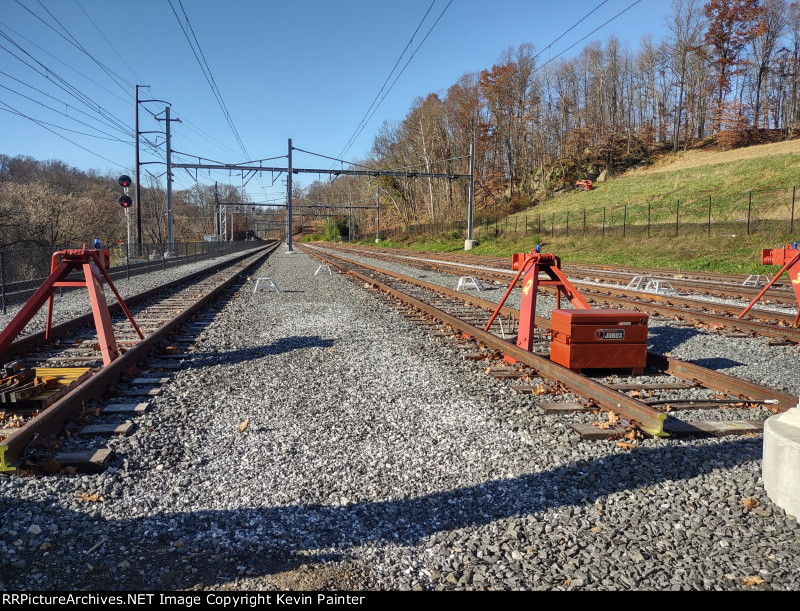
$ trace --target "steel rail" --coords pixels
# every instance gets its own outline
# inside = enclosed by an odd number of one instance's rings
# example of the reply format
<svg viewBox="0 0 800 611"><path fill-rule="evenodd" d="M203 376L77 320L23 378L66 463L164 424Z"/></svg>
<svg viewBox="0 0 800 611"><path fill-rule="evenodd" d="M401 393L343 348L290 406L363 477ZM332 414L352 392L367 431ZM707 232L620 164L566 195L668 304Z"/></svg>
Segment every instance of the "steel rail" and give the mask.
<svg viewBox="0 0 800 611"><path fill-rule="evenodd" d="M748 301L760 291L756 288L740 286L745 277L719 274L729 278L728 282L721 280L704 280L685 276L688 272L680 272L673 270L638 268L612 268L605 266L592 267L583 264L572 263L563 265L563 270L583 275L593 275L613 279L617 279L621 277L646 276L650 278L668 281L676 288L691 290L700 289L726 297L742 299ZM499 257L418 251L418 254L438 260L460 264L465 267L491 266L502 265L506 260ZM793 292L782 283L776 283L767 298L794 306L796 302ZM388 255L402 256L403 250L361 245L357 249L372 252L384 253Z"/></svg>
<svg viewBox="0 0 800 611"><path fill-rule="evenodd" d="M768 399L778 401L777 407L781 412L796 406L797 400L796 396L713 370L675 358L648 351L647 365L669 375L694 383L698 383L707 388L732 394L742 399ZM401 281L416 285L465 302L491 312L497 307L496 303L403 275L366 264L353 261L327 251L325 255L380 273L396 278ZM536 326L545 330L550 330L550 319L536 316ZM519 319L519 311L505 306L501 311L504 315Z"/></svg>
<svg viewBox="0 0 800 611"><path fill-rule="evenodd" d="M126 305L136 305L162 292L194 280L206 274L213 273L253 255L259 249L253 249L226 260L194 272L185 276L125 298ZM7 360L15 354L27 352L37 346L45 344L45 331L40 331L22 337L13 342L5 352L0 355L0 360ZM51 337L56 338L69 336L78 328L93 324L93 316L91 312L52 326ZM112 315L122 312L118 302L109 303L109 310ZM275 245L273 244L261 247L261 249L270 248Z"/></svg>
<svg viewBox="0 0 800 611"><path fill-rule="evenodd" d="M351 269L335 261L330 261L334 266L414 307L419 310L440 320L444 323L526 365L547 378L560 382L582 397L593 400L600 407L618 414L652 436L666 436L664 425L667 415L635 399L622 394L602 384L535 354L522 349L513 344L437 308L421 301L371 277ZM411 280L398 275L397 279L401 281ZM362 265L353 261L347 261L352 265ZM305 248L301 247L306 252L316 253Z"/></svg>
<svg viewBox="0 0 800 611"><path fill-rule="evenodd" d="M653 312L670 317L677 316L691 318L704 323L737 329L768 337L800 343L800 329L789 326L782 327L775 324L733 318L726 316L685 309L668 305L660 305L654 302L676 303L696 307L703 301L638 292L574 281L574 284L579 285L589 301L596 302L600 301L646 312ZM461 267L474 270L473 275L486 279L510 278L514 273L503 270L487 270L455 262L441 261L425 261L418 258L364 250L374 256L393 258L409 264L439 266L443 269L450 267ZM790 325L794 320L794 315L760 310L758 314L762 319L768 318ZM742 310L737 306L708 302L708 308L726 311L732 314L737 314ZM358 255L358 250L343 248L342 252L352 252ZM628 297L616 297L608 292L626 295ZM654 301L643 301L651 298ZM545 287L545 291L551 290Z"/></svg>
<svg viewBox="0 0 800 611"><path fill-rule="evenodd" d="M30 420L0 443L0 471L10 471L23 460L26 448L37 436L53 434L59 431L67 420L79 413L85 402L98 397L125 372L133 368L139 360L146 359L150 351L170 333L232 284L239 276L258 264L277 249L281 243L277 242L254 253L249 253L251 260L241 268L235 270L230 276L148 336L110 364L101 368L80 385ZM243 260L239 258L234 262L224 262L230 267Z"/></svg>

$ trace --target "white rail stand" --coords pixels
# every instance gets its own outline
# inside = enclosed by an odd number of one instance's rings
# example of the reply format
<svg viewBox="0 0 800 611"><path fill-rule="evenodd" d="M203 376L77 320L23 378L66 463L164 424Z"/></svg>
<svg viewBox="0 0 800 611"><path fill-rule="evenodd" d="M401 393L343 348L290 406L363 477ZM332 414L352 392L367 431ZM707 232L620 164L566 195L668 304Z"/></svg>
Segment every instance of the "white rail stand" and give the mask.
<svg viewBox="0 0 800 611"><path fill-rule="evenodd" d="M314 276L316 276L321 273L327 273L328 275L332 275L332 272L330 266L325 264L321 264L317 269L314 274Z"/></svg>
<svg viewBox="0 0 800 611"><path fill-rule="evenodd" d="M650 277L638 275L634 276L626 287L626 289L631 290L641 290L642 286L647 284L650 280Z"/></svg>
<svg viewBox="0 0 800 611"><path fill-rule="evenodd" d="M670 282L661 280L649 280L643 290L643 292L661 295L674 296L678 296L678 292L673 287Z"/></svg>
<svg viewBox="0 0 800 611"><path fill-rule="evenodd" d="M260 283L264 282L268 289L273 290L278 293L282 292L272 278L264 277L257 279L255 284L253 293L255 294L259 289Z"/></svg>
<svg viewBox="0 0 800 611"><path fill-rule="evenodd" d="M485 289L481 281L475 277L460 277L457 284L456 291L461 291L471 287L475 289L480 292Z"/></svg>
<svg viewBox="0 0 800 611"><path fill-rule="evenodd" d="M750 275L742 284L742 286L747 287L753 287L757 288L765 285L769 282L769 278L765 275Z"/></svg>

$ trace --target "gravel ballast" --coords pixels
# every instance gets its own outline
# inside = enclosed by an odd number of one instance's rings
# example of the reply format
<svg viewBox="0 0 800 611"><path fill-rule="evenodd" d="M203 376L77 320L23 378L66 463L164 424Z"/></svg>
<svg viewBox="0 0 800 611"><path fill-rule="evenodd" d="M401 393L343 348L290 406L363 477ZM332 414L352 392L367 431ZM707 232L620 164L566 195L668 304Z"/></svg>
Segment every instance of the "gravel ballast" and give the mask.
<svg viewBox="0 0 800 611"><path fill-rule="evenodd" d="M110 441L117 454L107 472L100 475L0 479L0 589L172 588L257 589L797 589L800 585L800 525L767 500L760 479L761 437L696 440L646 440L633 452L610 442L581 442L563 417L543 415L534 397L519 395L413 326L360 285L338 275L313 275L319 262L303 254L281 252L251 277L273 277L284 293L254 292L247 282L204 333L198 349L157 396L131 436ZM100 495L102 503L80 500L81 493Z"/></svg>

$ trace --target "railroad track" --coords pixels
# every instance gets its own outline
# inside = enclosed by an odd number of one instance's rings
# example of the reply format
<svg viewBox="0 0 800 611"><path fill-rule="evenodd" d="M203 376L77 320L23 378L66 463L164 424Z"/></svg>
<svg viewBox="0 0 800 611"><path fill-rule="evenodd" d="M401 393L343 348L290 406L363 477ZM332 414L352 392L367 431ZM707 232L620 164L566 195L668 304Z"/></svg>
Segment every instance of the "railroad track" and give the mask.
<svg viewBox="0 0 800 611"><path fill-rule="evenodd" d="M710 296L741 300L748 304L759 292L759 288L741 286L746 276L731 274L696 272L680 272L669 270L626 267L612 268L608 266L585 264L564 264L563 268L573 280L580 278L602 282L618 283L626 286L634 276L644 276L654 279L666 280L677 290L688 291ZM508 262L507 258L450 253L415 251L417 257L467 265L471 267L478 266L504 269ZM797 302L791 287L784 283L778 282L773 286L765 297L764 303L781 304L796 307ZM408 254L408 251L370 246L358 246L359 249L391 255Z"/></svg>
<svg viewBox="0 0 800 611"><path fill-rule="evenodd" d="M704 324L714 330L726 329L734 333L746 333L774 339L776 345L782 345L786 342L800 343L800 330L791 326L795 315L754 308L744 320L735 318L742 311L742 306L707 301L678 296L659 295L605 285L599 285L571 279L589 301L599 307L620 307L643 311L681 320L689 320ZM413 255L381 252L371 249L336 247L341 251L395 262L410 266L459 276L468 275L499 284L507 284L515 272L473 263L463 263Z"/></svg>
<svg viewBox="0 0 800 611"><path fill-rule="evenodd" d="M477 297L461 293L346 258L328 250L304 245L304 251L377 290L391 302L397 304L407 318L430 329L438 337L465 351L468 359L494 364L485 370L496 377L528 383L512 385L516 391L541 395L561 395L562 401L539 403L547 411L565 413L604 410L614 414L608 421L573 425L582 438L611 438L634 434L638 430L653 436L753 434L760 431L765 418L775 411L785 411L796 404L795 396L664 355L649 353L647 361L649 375L623 378L611 376L610 381L579 374L551 362L545 353L546 337L541 335L534 352L523 351L505 336L513 334L519 311L504 307L498 320L506 319L504 326L496 325L488 333L482 327L497 304ZM740 420L677 418L676 413L743 407L751 409L754 417ZM539 329L549 330L549 320L537 317ZM518 363L512 367L504 365L503 357L510 357ZM697 398L698 392L705 394L703 398Z"/></svg>
<svg viewBox="0 0 800 611"><path fill-rule="evenodd" d="M36 380L61 377L64 384L35 396L11 392L0 393L0 467L0 471L11 471L24 462L33 443L42 446L44 456L51 458L49 471L54 472L66 468L88 471L103 470L112 456L109 449L97 448L55 455L60 443L50 437L63 431L68 422L87 425L80 428L68 426L78 437L90 437L129 434L133 425L129 420L117 421L143 412L142 400L154 396L163 380L163 372L180 368L180 355L193 339L172 339L165 356L151 360L151 352L159 348L182 325L190 336L211 319L193 321L244 274L275 251L280 243L275 242L126 299L127 304L145 335L141 341L116 303L110 306L115 333L122 355L105 367L96 346L97 338L90 313L54 326L52 330L53 341L45 344L44 331L25 336L13 343L2 357L2 363L12 362L36 372ZM94 401L122 378L135 371L141 374L114 388L110 403L101 408ZM141 368L141 362L147 362L146 369Z"/></svg>

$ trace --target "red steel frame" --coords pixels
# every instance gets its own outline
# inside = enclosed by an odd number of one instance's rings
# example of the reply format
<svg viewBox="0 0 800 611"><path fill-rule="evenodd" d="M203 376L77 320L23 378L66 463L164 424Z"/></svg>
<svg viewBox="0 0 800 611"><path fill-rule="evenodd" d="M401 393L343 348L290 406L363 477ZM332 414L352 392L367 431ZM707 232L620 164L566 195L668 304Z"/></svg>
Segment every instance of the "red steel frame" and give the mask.
<svg viewBox="0 0 800 611"><path fill-rule="evenodd" d="M789 245L782 249L771 249L763 250L761 261L762 265L782 265L783 267L743 311L738 316L739 319L743 318L750 310L765 294L785 272L789 275L798 304L798 312L795 318L792 326L797 327L800 320L800 252L793 246Z"/></svg>
<svg viewBox="0 0 800 611"><path fill-rule="evenodd" d="M534 336L536 325L536 307L538 291L540 286L556 286L556 310L561 308L562 293L576 309L591 309L591 307L561 271L561 259L555 255L532 252L523 254L514 254L512 260L512 269L519 271L512 281L502 299L483 330L488 331L520 278L524 275L525 281L523 285L519 321L519 329L516 345L526 351L532 351L534 342ZM545 281L539 278L540 273L545 273L550 279Z"/></svg>
<svg viewBox="0 0 800 611"><path fill-rule="evenodd" d="M51 274L0 334L0 354L4 353L47 300L48 304L45 339L49 340L52 323L53 299L55 289L61 287L86 287L88 291L95 325L97 332L104 365L108 365L121 355L115 338L110 314L102 285L103 278L105 279L140 339L145 339L143 335L106 270L110 252L85 248L81 249L59 251L53 254L51 261ZM80 280L67 280L68 275L74 270L82 270L84 278Z"/></svg>

